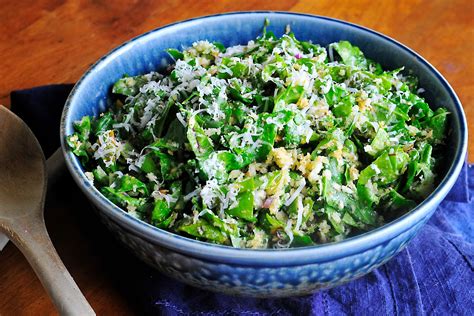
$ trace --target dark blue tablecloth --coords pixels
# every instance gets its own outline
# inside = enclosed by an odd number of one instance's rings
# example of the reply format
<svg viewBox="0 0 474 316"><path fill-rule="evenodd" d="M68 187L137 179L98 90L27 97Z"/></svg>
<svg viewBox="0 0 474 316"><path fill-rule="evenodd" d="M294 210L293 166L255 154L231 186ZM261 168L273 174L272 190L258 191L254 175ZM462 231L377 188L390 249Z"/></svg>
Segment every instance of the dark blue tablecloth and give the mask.
<svg viewBox="0 0 474 316"><path fill-rule="evenodd" d="M269 314L288 315L294 314L335 315L347 314L360 315L389 315L396 314L405 315L440 314L474 315L474 270L473 266L474 252L474 167L466 164L456 184L451 192L416 238L404 250L388 263L369 274L357 280L336 288L319 292L305 297L278 299L259 299L232 297L196 289L173 280L161 274L132 258L126 257L131 255L116 245L116 252L126 253L121 259L116 272L123 281L117 283L128 296L138 304L140 313L174 315L188 314L193 315L265 315ZM11 92L12 110L24 119L37 136L47 156L60 146L58 129L61 110L72 85L56 85ZM124 265L132 272L122 273Z"/></svg>

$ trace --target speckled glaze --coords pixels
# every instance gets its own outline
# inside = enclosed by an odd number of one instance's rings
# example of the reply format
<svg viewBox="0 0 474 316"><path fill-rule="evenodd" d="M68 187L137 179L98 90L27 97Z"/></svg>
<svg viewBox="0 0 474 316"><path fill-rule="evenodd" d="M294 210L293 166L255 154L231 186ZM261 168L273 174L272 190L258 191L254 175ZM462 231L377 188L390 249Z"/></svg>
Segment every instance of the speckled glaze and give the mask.
<svg viewBox="0 0 474 316"><path fill-rule="evenodd" d="M466 120L460 102L450 86L437 70L413 51L392 39L368 29L345 22L323 17L283 12L242 12L203 17L169 25L135 38L112 51L92 66L75 86L68 99L63 113L61 125L61 142L68 168L78 185L97 208L102 220L113 233L140 258L164 273L195 286L215 291L248 296L276 297L306 294L318 289L333 287L361 276L388 261L408 243L431 216L453 185L458 176L466 154L467 142ZM156 228L129 215L110 202L87 181L79 161L68 149L65 143L65 136L73 133L73 122L85 115L97 115L108 107L111 85L124 74L134 75L162 69L172 61L163 50L170 47L179 49L189 46L197 40L221 41L225 46L243 44L260 35L265 17L271 21L270 29L280 36L284 32L285 26L289 25L299 39L312 41L325 46L334 41L347 40L360 47L366 56L379 62L388 70L404 66L420 78L420 86L426 90L425 97L432 106L446 106L451 113L450 118L451 134L446 154L449 159L441 183L429 197L411 212L384 226L367 233L336 243L295 249L273 250L258 250L238 249L196 241Z"/></svg>

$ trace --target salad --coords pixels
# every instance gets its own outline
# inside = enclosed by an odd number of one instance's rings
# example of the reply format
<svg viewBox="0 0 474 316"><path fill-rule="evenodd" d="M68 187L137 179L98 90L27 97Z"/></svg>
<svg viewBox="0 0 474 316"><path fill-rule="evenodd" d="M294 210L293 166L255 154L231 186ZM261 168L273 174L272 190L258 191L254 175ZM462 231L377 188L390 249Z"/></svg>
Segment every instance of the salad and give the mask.
<svg viewBox="0 0 474 316"><path fill-rule="evenodd" d="M265 28L261 36L243 45L228 47L202 40L183 50L169 49L169 53L175 61L164 74L153 72L133 77L123 76L112 88L113 106L98 117L85 116L74 124L75 132L66 138L69 148L82 162L86 176L103 195L126 212L156 227L199 240L241 248L281 248L305 246L342 240L348 236L375 228L412 209L434 189L437 168L447 129L447 110L441 106L434 111L420 95L417 79L400 69L386 71L377 63L365 57L362 51L347 41L332 43L326 48L307 41L300 41L289 30L279 38Z"/></svg>

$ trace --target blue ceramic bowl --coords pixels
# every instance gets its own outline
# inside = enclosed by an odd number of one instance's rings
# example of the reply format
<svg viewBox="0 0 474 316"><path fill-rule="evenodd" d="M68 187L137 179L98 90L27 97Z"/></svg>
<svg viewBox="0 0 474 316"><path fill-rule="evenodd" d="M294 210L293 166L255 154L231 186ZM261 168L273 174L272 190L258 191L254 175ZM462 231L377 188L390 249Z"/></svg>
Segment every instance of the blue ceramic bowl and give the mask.
<svg viewBox="0 0 474 316"><path fill-rule="evenodd" d="M368 29L338 20L310 15L280 12L241 12L202 17L172 24L147 33L129 41L104 56L88 70L76 85L68 98L62 117L61 128L62 146L68 168L78 185L97 208L102 220L118 238L142 259L163 272L183 282L209 290L241 295L267 297L301 295L318 289L332 287L364 275L392 258L415 236L450 190L458 176L466 154L467 142L467 131L465 117L461 104L451 87L438 71L415 52L390 38ZM220 41L227 46L246 43L260 34L266 17L271 21L270 29L280 36L289 24L297 37L302 40L311 40L324 46L339 40L347 40L360 47L368 57L381 63L385 69L393 69L404 66L418 76L421 86L426 90L425 96L431 105L447 107L451 113L450 118L451 133L446 155L448 162L440 184L427 199L410 212L385 226L341 242L295 249L275 250L258 250L238 249L197 241L156 228L127 214L108 200L87 181L79 161L66 146L64 139L73 132L73 122L85 115L97 115L108 108L111 85L125 74L135 75L165 68L171 61L164 49L188 47L196 40Z"/></svg>

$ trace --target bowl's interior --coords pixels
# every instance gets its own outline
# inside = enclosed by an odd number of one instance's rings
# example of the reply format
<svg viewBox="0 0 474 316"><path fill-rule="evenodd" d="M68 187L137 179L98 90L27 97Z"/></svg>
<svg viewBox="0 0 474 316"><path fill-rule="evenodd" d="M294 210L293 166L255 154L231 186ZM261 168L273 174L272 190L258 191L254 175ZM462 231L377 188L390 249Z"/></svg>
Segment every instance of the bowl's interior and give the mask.
<svg viewBox="0 0 474 316"><path fill-rule="evenodd" d="M67 102L62 122L62 136L73 133L73 122L85 115L97 115L105 110L109 103L110 90L113 83L125 74L133 75L162 70L172 61L164 50L168 48L184 48L199 40L219 41L227 46L247 43L261 34L265 17L270 20L269 28L278 36L283 34L288 24L298 39L309 40L324 46L339 40L347 40L360 47L367 57L379 62L386 69L394 69L404 66L419 78L420 86L426 90L424 96L432 107L445 106L451 113L450 118L451 134L446 157L449 157L445 172L450 174L443 180L442 185L452 186L455 180L449 181L448 177L456 177L459 170L459 162L465 150L465 128L464 115L456 97L447 83L429 64L407 48L396 42L375 32L350 24L335 20L307 15L271 12L255 12L220 15L196 19L178 23L147 33L124 44L101 59L87 72L76 86ZM66 160L79 175L85 184L85 176L81 174L79 161L69 151ZM442 199L450 187L442 192Z"/></svg>

